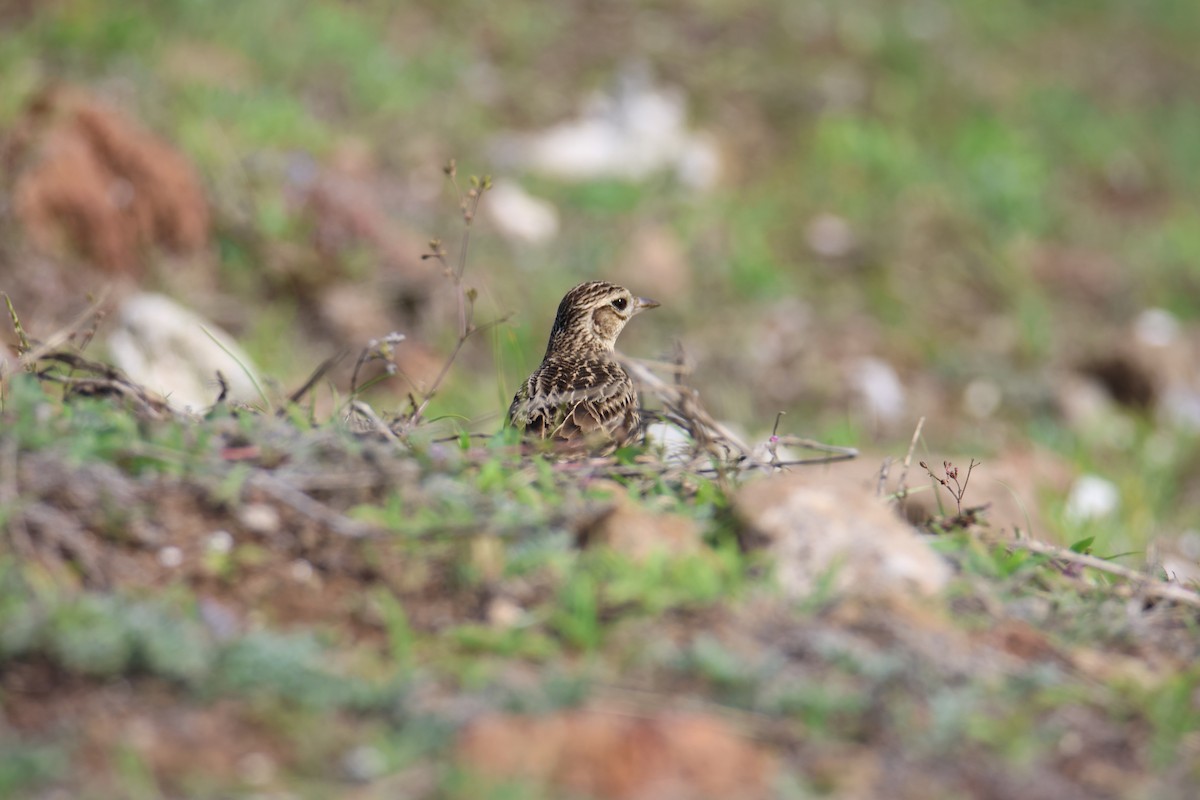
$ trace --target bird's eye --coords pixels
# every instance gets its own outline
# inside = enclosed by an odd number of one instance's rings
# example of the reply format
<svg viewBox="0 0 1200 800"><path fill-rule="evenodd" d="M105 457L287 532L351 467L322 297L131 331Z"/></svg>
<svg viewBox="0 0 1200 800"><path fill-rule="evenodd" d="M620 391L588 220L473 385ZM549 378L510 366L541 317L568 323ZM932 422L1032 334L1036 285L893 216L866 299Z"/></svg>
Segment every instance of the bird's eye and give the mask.
<svg viewBox="0 0 1200 800"><path fill-rule="evenodd" d="M626 308L628 303L627 299L623 297L620 297L612 301L611 305L619 311L624 311Z"/></svg>

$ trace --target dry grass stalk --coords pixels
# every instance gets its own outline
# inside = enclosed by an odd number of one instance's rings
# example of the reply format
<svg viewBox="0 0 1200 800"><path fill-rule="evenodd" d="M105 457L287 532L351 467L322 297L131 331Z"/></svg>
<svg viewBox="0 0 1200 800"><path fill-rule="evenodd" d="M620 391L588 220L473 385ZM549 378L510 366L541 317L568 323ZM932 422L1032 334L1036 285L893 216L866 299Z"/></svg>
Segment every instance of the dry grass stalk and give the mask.
<svg viewBox="0 0 1200 800"><path fill-rule="evenodd" d="M377 532L375 528L351 519L315 499L286 481L266 471L260 469L251 474L247 480L246 485L262 492L277 501L319 524L328 530L340 536L351 538L365 538Z"/></svg>
<svg viewBox="0 0 1200 800"><path fill-rule="evenodd" d="M688 465L696 472L714 472L711 462L715 458L720 469L756 470L769 471L812 463L825 463L857 457L856 449L828 445L806 438L787 435L771 437L772 448L782 445L818 450L828 454L819 458L781 461L773 455L770 461L761 460L751 447L725 425L716 420L701 403L698 391L682 383L680 379L685 370L678 364L667 365L676 375L676 383L668 383L653 372L647 362L621 357L622 363L644 391L658 398L663 404L662 419L681 428L689 434L695 444Z"/></svg>
<svg viewBox="0 0 1200 800"><path fill-rule="evenodd" d="M76 353L65 351L56 351L43 354L38 362L30 364L39 380L61 384L65 387L66 395L101 396L116 396L130 401L136 413L147 419L158 420L181 416L173 411L164 399L128 379L120 370L109 365L88 359ZM85 375L63 374L57 368L58 363L67 366L72 373L81 372Z"/></svg>
<svg viewBox="0 0 1200 800"><path fill-rule="evenodd" d="M1011 550L1019 549L1047 556L1054 560L1076 565L1113 575L1134 584L1136 593L1146 597L1176 602L1200 609L1200 594L1181 585L1157 579L1143 572L1088 554L1078 552L1030 539L1002 539L1003 545Z"/></svg>

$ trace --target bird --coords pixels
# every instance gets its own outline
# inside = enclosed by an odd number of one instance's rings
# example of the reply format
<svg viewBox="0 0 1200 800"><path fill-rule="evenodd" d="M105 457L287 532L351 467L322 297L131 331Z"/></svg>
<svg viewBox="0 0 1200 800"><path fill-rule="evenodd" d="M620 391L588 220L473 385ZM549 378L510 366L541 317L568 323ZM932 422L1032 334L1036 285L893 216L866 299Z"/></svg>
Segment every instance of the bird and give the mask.
<svg viewBox="0 0 1200 800"><path fill-rule="evenodd" d="M637 392L629 374L615 357L615 341L630 319L642 311L660 306L658 301L634 295L629 289L604 281L591 281L579 284L567 292L560 303L541 364L518 389L508 410L507 424L522 431L526 438L549 441L562 453L590 453L603 456L635 441L639 433L641 417Z"/></svg>

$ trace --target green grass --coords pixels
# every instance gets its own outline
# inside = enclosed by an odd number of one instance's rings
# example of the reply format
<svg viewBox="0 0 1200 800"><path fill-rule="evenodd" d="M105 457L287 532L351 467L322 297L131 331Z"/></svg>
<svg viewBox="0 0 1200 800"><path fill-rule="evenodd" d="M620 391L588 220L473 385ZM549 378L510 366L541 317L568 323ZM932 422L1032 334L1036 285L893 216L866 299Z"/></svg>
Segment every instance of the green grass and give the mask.
<svg viewBox="0 0 1200 800"><path fill-rule="evenodd" d="M908 758L981 757L1032 777L1052 767L1045 754L1080 714L1107 713L1137 731L1132 759L1150 769L1188 756L1200 719L1186 705L1197 678L1185 669L1150 681L1076 676L1053 659L1024 662L1001 675L985 659L965 669L958 660L977 650L954 645L952 658L909 633L888 639L910 623L885 608L844 616L846 601L830 591L794 602L782 600L761 560L741 554L731 540L725 490L701 480L695 492L659 480L624 500L693 515L709 529L711 544L694 555L659 554L645 559L572 545L559 509L612 500L615 489L582 493L572 477L539 460L515 461L502 450L454 462L378 448L328 424L293 426L251 416L146 426L111 401L57 401L28 380L11 379L5 396L6 442L15 443L21 460L41 458L44 471L77 470L74 481L86 491L89 465L109 464L145 493L164 482L211 488L254 470L275 469L282 480L292 468L337 464L348 474L386 458L410 477L358 513L384 529L384 539L342 543L328 530L304 557L331 588L350 578L357 588L335 590L326 620L288 621L295 539L254 536L238 526L246 489L217 491L202 507L232 530L229 550L184 565L168 591L66 588L40 565L5 550L0 591L0 667L48 664L99 692L116 680L153 689L154 702L240 709L241 718L291 752L321 763L361 736L380 737L386 771L421 763L433 766L443 786L455 786L456 768L448 756L454 714L422 699L448 690L467 701L539 714L587 703L613 682L748 711L822 748L902 741ZM1148 632L1130 624L1124 600L1108 597L1103 579L1083 589L1046 558L1012 553L962 532L939 538L938 549L955 563L959 577L946 602L975 607L936 624L941 636L986 638L998 619L1029 616L1050 650L1195 646L1195 633ZM0 761L0 778L15 791L71 779L62 755L70 743L50 737L21 742ZM164 777L151 756L131 745L109 753L120 785L154 793ZM274 467L224 463L211 455L231 439L276 448L283 458L262 454ZM293 786L337 785L338 776L324 768L294 767L285 776ZM152 447L175 454L164 463L191 465L185 470L157 471L123 455ZM260 608L246 607L238 589L261 581L274 570L284 570ZM118 562L146 545L107 537L95 521L80 516L85 537L97 530ZM514 597L520 614L506 623L488 619L491 597ZM213 627L211 602L216 598L241 621L236 631ZM537 673L542 691L510 680L515 671ZM147 511L181 538L189 523ZM45 498L32 495L6 512L19 514ZM86 564L76 564L81 581L98 579ZM219 775L200 781L220 787Z"/></svg>

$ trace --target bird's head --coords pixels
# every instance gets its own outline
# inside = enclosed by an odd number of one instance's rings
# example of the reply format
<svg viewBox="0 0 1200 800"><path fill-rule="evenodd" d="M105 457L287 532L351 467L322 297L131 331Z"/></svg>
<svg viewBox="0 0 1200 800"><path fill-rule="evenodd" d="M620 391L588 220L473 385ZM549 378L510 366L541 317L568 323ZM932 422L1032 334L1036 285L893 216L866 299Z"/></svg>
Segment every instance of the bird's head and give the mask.
<svg viewBox="0 0 1200 800"><path fill-rule="evenodd" d="M590 351L612 352L618 336L629 319L643 310L660 306L657 301L635 296L626 288L603 281L591 281L576 286L567 293L560 303L547 350L547 355L555 352Z"/></svg>

